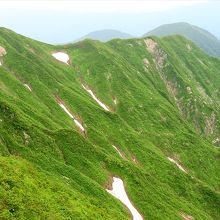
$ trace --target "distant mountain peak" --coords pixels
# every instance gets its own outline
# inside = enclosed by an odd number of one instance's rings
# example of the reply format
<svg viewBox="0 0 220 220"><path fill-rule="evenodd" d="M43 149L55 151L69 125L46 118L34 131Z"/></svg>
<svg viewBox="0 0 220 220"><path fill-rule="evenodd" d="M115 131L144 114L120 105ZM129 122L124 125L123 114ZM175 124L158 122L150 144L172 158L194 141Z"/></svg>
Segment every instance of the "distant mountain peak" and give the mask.
<svg viewBox="0 0 220 220"><path fill-rule="evenodd" d="M104 30L99 30L91 32L84 36L79 39L75 40L76 41L80 41L85 39L89 39L98 40L104 42L114 39L118 38L121 39L126 39L135 37L127 33L112 29L102 29Z"/></svg>
<svg viewBox="0 0 220 220"><path fill-rule="evenodd" d="M192 41L199 47L202 49L211 56L220 57L220 41L212 34L206 30L203 29L197 26L190 24L186 22L176 22L178 23L165 24L158 27L145 34L144 36L148 36L153 35L161 37L171 35L177 35L175 34L181 35L187 38Z"/></svg>

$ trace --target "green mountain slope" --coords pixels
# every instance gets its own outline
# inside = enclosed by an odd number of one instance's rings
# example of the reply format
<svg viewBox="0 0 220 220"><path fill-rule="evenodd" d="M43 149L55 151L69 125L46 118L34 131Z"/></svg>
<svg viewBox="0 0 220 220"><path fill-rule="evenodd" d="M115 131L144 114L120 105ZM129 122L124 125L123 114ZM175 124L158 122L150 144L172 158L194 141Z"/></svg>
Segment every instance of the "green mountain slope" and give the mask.
<svg viewBox="0 0 220 220"><path fill-rule="evenodd" d="M102 30L96 31L89 33L81 38L75 41L79 41L87 39L100 40L98 41L106 42L113 39L124 39L133 38L133 36L127 33L116 30L106 29L107 30Z"/></svg>
<svg viewBox="0 0 220 220"><path fill-rule="evenodd" d="M199 47L209 54L209 55L217 57L220 57L220 41L213 35L209 32L199 27L182 22L179 23L167 24L158 27L144 35L145 36L161 36L176 35L181 35L187 38L192 41Z"/></svg>
<svg viewBox="0 0 220 220"><path fill-rule="evenodd" d="M62 46L49 45L26 38L6 29L0 29L0 45L7 53L1 55L0 78L0 172L1 186L0 218L8 219L131 219L131 215L126 207L118 200L109 194L106 189L110 189L113 176L120 177L124 182L128 196L144 219L183 219L188 215L198 219L218 219L220 215L220 174L219 170L220 159L219 143L220 139L219 116L220 60L206 55L191 42L179 36L122 40L115 40L105 43L89 40ZM55 52L64 52L70 56L69 65L58 61L51 55ZM81 130L59 105L64 105L86 130ZM103 109L91 96L91 90L96 98L103 102L109 111Z"/></svg>

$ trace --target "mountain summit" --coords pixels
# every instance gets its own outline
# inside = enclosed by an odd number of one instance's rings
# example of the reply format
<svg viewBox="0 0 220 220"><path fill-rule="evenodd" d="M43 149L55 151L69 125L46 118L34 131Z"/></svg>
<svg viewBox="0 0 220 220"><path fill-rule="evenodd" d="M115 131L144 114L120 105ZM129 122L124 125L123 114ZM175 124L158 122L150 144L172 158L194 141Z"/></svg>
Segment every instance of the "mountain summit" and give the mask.
<svg viewBox="0 0 220 220"><path fill-rule="evenodd" d="M162 25L147 33L143 36L162 36L177 35L181 35L187 38L192 41L199 47L209 54L216 57L220 57L220 41L213 35L209 32L201 28L184 22L169 24Z"/></svg>
<svg viewBox="0 0 220 220"><path fill-rule="evenodd" d="M85 39L89 39L98 40L104 42L106 42L113 39L126 39L133 38L133 36L127 33L116 30L111 29L107 29L105 30L100 30L92 32L88 34L77 40L76 41L84 40Z"/></svg>

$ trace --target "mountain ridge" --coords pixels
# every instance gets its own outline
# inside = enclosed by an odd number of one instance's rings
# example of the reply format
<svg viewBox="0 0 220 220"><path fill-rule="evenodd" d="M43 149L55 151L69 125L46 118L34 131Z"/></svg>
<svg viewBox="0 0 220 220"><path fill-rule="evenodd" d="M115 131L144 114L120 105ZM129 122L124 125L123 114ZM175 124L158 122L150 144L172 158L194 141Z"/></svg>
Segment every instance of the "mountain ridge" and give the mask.
<svg viewBox="0 0 220 220"><path fill-rule="evenodd" d="M89 39L98 40L104 42L106 42L110 40L118 38L123 39L134 38L132 37L135 37L130 34L120 31L113 29L101 29L103 30L99 30L91 32L80 38L74 41L75 42L84 40L88 38Z"/></svg>
<svg viewBox="0 0 220 220"><path fill-rule="evenodd" d="M105 190L111 188L112 177L120 177L123 181L130 200L135 207L145 219L181 219L185 216L189 215L196 219L218 219L219 213L220 196L218 192L219 186L219 134L219 89L220 81L219 77L220 61L205 54L190 41L180 36L172 36L161 38L154 37L139 39L113 40L106 43L90 40L86 40L72 44L55 46L41 43L0 29L0 44L8 53L2 57L4 63L0 68L0 114L1 124L0 137L1 167L4 175L0 175L2 192L0 206L2 210L0 217L17 219L37 217L42 219L56 212L54 219L69 219L73 218L92 219L130 219L129 210ZM59 105L58 100L62 102L74 117L80 121L85 128L85 134L81 133L71 118ZM61 52L69 55L70 62L64 64L52 56L54 52ZM28 192L29 197L25 199L22 182L25 175L25 188L31 186L34 190ZM97 102L88 90L101 102L108 106L111 111L106 111ZM38 176L45 186L34 182L34 175ZM35 200L35 191L41 192L41 200ZM52 206L50 202L59 200L63 203ZM64 189L56 192L62 185ZM45 207L44 200L50 204ZM30 91L24 84L30 85ZM49 176L48 182L45 175Z"/></svg>
<svg viewBox="0 0 220 220"><path fill-rule="evenodd" d="M197 46L201 48L205 51L210 55L217 57L220 57L220 43L219 39L212 34L206 30L194 25L184 22L179 22L177 23L165 24L158 27L152 30L145 34L143 35L145 36L154 35L159 36L161 37L175 34L179 34L185 37L194 42Z"/></svg>
<svg viewBox="0 0 220 220"><path fill-rule="evenodd" d="M145 34L142 36L149 36L153 35L161 37L171 35L180 35L185 37L192 41L199 47L209 54L210 55L220 58L220 42L218 38L213 35L213 34L206 30L194 25L192 25L186 22L176 22L178 23L165 24L161 25ZM83 40L87 38L89 39L98 40L104 42L106 42L115 39L125 39L134 38L136 37L126 33L111 29L102 29L104 30L95 31L90 33L79 39L74 41L75 42Z"/></svg>

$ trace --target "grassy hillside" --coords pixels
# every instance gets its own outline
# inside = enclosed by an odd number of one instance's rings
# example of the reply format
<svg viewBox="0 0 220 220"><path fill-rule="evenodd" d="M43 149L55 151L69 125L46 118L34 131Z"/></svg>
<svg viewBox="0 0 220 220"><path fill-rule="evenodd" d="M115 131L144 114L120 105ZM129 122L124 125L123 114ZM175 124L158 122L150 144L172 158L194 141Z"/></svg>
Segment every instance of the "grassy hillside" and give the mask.
<svg viewBox="0 0 220 220"><path fill-rule="evenodd" d="M24 37L6 29L0 29L0 44L8 53L1 57L3 64L0 68L0 156L1 200L0 207L2 218L35 219L131 219L130 213L123 204L109 194L105 189L110 187L113 175L123 179L129 197L144 219L183 219L183 215L190 215L197 219L218 219L220 215L220 184L220 158L219 143L220 139L219 120L219 96L220 80L219 75L220 61L205 54L191 42L179 36L123 40L113 40L107 43L89 40L62 46L47 45ZM59 101L63 103L68 109L82 124L86 131L82 133L59 105ZM66 52L70 57L69 65L57 61L51 54L57 51ZM91 90L110 110L105 112L84 88L82 84ZM173 159L184 168L185 173L167 158ZM123 157L111 146L116 145ZM24 84L30 87L30 91Z"/></svg>
<svg viewBox="0 0 220 220"><path fill-rule="evenodd" d="M187 24L189 23L179 22L181 23L176 23L163 25L158 27L144 35L145 36L158 36L163 37L161 36L177 35L181 35L187 38L192 41L199 47L205 51L207 53L212 56L216 57L220 57L220 41L213 35L207 31L203 29L193 25Z"/></svg>

